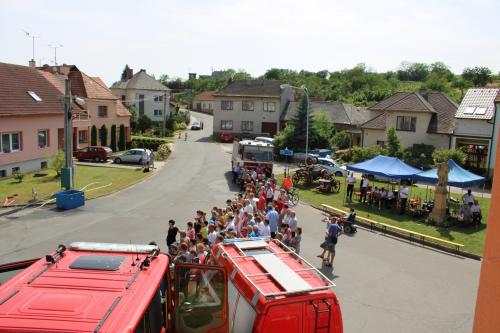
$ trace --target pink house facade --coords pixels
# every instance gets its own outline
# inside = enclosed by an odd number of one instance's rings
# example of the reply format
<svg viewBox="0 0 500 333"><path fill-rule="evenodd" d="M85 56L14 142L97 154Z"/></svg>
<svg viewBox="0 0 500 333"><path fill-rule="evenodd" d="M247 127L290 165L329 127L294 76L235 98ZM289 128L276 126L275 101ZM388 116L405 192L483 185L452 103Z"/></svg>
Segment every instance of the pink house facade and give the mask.
<svg viewBox="0 0 500 333"><path fill-rule="evenodd" d="M125 125L126 142L130 142L130 113L110 91L99 78L91 78L81 72L74 66L64 66L68 69L66 73L58 72L62 66L51 68L52 72L31 67L0 63L0 178L8 177L17 172L29 172L49 167L49 161L64 145L63 103L64 89L64 81L67 77L72 82L72 94L81 97L86 101L83 107L73 103L73 143L74 149L90 146L91 128L94 124L98 129L105 124L108 130L107 144L110 144L112 124L116 126L118 140L119 125Z"/></svg>

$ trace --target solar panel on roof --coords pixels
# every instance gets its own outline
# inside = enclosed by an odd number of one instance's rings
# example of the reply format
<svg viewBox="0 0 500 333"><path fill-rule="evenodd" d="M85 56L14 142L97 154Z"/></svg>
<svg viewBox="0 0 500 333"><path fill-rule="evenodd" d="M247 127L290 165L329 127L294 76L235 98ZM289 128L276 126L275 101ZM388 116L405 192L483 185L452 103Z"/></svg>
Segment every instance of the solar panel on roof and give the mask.
<svg viewBox="0 0 500 333"><path fill-rule="evenodd" d="M118 270L126 258L123 256L109 256L89 255L85 255L77 258L69 267L73 269L103 270L109 271Z"/></svg>
<svg viewBox="0 0 500 333"><path fill-rule="evenodd" d="M473 114L476 108L474 107L469 107L471 106L467 107L466 107L464 111L464 114Z"/></svg>

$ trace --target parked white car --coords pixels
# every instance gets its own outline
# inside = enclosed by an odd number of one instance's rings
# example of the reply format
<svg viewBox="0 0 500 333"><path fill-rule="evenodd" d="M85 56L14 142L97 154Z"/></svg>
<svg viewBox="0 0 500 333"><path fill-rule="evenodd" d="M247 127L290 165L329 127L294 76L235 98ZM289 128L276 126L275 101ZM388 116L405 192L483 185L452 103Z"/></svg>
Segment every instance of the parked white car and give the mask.
<svg viewBox="0 0 500 333"><path fill-rule="evenodd" d="M346 177L347 175L347 171L338 164L338 163L333 160L329 158L323 158L319 157L318 160L318 164L325 168L326 169L331 173L338 177Z"/></svg>
<svg viewBox="0 0 500 333"><path fill-rule="evenodd" d="M139 148L135 149L131 149L128 151L122 154L118 155L113 158L114 163L118 164L123 163L137 163L142 164L142 159L143 153L145 149Z"/></svg>

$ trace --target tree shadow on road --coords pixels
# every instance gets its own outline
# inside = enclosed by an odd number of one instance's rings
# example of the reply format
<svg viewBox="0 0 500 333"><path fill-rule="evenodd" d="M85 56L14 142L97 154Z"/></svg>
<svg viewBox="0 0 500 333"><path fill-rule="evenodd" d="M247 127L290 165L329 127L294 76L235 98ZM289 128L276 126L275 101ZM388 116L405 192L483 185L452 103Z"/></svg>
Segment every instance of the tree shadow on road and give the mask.
<svg viewBox="0 0 500 333"><path fill-rule="evenodd" d="M195 142L209 143L213 143L213 139L211 135L203 137L202 137L196 140Z"/></svg>
<svg viewBox="0 0 500 333"><path fill-rule="evenodd" d="M239 192L240 188L237 184L232 183L233 175L232 171L226 171L224 174L224 176L227 182L229 189L234 192Z"/></svg>

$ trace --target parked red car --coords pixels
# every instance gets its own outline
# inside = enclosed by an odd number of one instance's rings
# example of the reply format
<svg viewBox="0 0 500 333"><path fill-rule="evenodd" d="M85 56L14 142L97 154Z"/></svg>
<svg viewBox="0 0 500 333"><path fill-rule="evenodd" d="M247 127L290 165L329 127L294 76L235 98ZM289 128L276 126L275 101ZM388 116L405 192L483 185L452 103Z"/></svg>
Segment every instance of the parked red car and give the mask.
<svg viewBox="0 0 500 333"><path fill-rule="evenodd" d="M78 150L74 152L74 157L80 161L85 160L92 160L96 162L102 161L106 161L112 157L112 149L108 147L100 146L89 146L91 147L86 147Z"/></svg>
<svg viewBox="0 0 500 333"><path fill-rule="evenodd" d="M229 133L222 132L220 135L220 141L223 142L231 142L235 139L234 138L233 134Z"/></svg>

